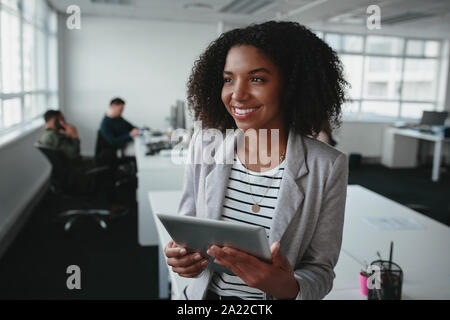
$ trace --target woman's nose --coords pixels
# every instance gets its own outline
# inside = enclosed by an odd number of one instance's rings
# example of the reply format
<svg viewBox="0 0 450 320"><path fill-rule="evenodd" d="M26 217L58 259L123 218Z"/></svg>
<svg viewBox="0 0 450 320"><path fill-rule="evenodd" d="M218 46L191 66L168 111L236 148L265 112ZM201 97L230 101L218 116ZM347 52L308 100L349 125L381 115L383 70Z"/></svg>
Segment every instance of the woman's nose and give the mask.
<svg viewBox="0 0 450 320"><path fill-rule="evenodd" d="M236 85L233 87L232 99L235 101L244 101L248 99L250 95L247 85L242 81L238 81L234 84Z"/></svg>

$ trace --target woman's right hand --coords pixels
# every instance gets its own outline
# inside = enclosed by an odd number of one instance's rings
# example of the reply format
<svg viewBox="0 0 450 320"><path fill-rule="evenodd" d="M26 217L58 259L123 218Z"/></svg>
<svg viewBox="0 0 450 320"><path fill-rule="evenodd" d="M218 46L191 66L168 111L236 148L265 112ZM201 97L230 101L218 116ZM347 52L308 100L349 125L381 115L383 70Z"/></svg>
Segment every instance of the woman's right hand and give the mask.
<svg viewBox="0 0 450 320"><path fill-rule="evenodd" d="M191 278L195 277L205 270L209 262L208 258L204 258L200 252L187 253L186 248L180 246L172 240L166 245L164 251L167 258L167 264L172 267L172 271L178 274L183 277Z"/></svg>

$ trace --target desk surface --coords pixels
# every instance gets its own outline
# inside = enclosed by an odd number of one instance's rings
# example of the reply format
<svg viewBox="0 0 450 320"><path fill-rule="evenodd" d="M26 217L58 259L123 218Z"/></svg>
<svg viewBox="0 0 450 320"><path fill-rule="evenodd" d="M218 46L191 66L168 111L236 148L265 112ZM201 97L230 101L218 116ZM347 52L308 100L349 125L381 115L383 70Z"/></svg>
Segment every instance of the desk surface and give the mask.
<svg viewBox="0 0 450 320"><path fill-rule="evenodd" d="M377 259L376 254L377 249L382 254L383 258L388 258L388 253L390 241L394 240L394 261L402 267L404 274L403 299L450 299L450 255L447 247L450 242L450 228L427 217L358 185L350 185L348 190L342 249L335 271L336 275L333 289L325 299L365 299L359 292L359 272L364 265L364 259L368 262ZM380 230L363 219L373 217L406 217L412 219L423 227L422 229L392 231L388 230ZM153 191L149 193L149 198L154 211L176 214L178 203L181 196L181 191ZM189 279L181 278L170 272L174 287L181 287L188 283ZM165 244L170 241L170 237L160 223L157 228L161 241Z"/></svg>
<svg viewBox="0 0 450 320"><path fill-rule="evenodd" d="M450 241L450 228L426 216L360 186L352 185L348 188L342 248L348 253L361 262L365 260L369 263L377 258L376 251L380 252L384 260L389 258L390 241L394 242L393 260L402 267L404 274L404 293L413 299L450 298L450 254L448 248ZM407 218L411 221L420 225L419 229L409 228L397 230L389 230L372 225L367 219L372 217L387 218ZM445 296L440 295L447 290Z"/></svg>
<svg viewBox="0 0 450 320"><path fill-rule="evenodd" d="M399 134L401 135L415 138L420 139L432 141L437 141L450 142L450 138L445 138L439 135L430 133L421 132L418 130L406 128L390 128L395 134Z"/></svg>

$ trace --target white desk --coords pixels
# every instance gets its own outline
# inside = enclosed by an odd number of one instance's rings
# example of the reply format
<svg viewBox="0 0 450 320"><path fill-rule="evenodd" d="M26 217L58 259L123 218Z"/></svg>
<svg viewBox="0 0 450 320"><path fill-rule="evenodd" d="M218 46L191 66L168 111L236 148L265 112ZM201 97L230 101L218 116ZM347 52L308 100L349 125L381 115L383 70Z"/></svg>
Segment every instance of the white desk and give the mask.
<svg viewBox="0 0 450 320"><path fill-rule="evenodd" d="M404 273L403 294L405 299L450 299L450 252L448 248L450 241L450 228L438 222L360 186L350 185L348 190L342 247L344 251L361 263L365 260L369 263L377 258L376 251L380 251L383 258L388 260L390 241L394 241L394 250L393 259L402 269ZM367 217L384 217L388 219L394 217L409 218L422 225L424 229L388 230L379 230L367 221Z"/></svg>
<svg viewBox="0 0 450 320"><path fill-rule="evenodd" d="M145 246L155 246L159 244L155 223L148 200L148 192L152 190L180 190L182 186L184 171L184 166L173 162L171 156L159 156L161 155L149 156L145 155L147 150L142 137L137 137L134 142L137 166L138 187L137 190L138 212L138 240L140 245Z"/></svg>
<svg viewBox="0 0 450 320"><path fill-rule="evenodd" d="M383 146L382 163L387 166L392 168L399 167L416 167L417 148L417 140L420 139L434 142L433 166L432 173L432 181L437 182L439 178L439 171L441 159L442 145L445 142L450 142L450 138L443 138L442 136L426 133L411 129L395 128L386 128L383 141Z"/></svg>

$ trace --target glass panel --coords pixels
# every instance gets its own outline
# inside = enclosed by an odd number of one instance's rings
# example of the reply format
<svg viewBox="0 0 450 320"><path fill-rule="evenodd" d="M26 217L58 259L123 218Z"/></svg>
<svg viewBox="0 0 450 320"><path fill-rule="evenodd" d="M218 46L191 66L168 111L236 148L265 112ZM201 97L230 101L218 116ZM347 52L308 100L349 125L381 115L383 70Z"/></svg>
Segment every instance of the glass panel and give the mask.
<svg viewBox="0 0 450 320"><path fill-rule="evenodd" d="M325 40L328 44L331 47L336 51L341 51L341 45L340 41L341 37L339 34L335 34L327 33L325 35Z"/></svg>
<svg viewBox="0 0 450 320"><path fill-rule="evenodd" d="M18 4L19 0L0 0L1 4L13 9L18 10Z"/></svg>
<svg viewBox="0 0 450 320"><path fill-rule="evenodd" d="M405 62L404 79L402 93L402 99L409 100L435 100L436 96L436 78L438 61L433 59L406 59Z"/></svg>
<svg viewBox="0 0 450 320"><path fill-rule="evenodd" d="M423 56L424 54L425 45L424 41L420 40L409 40L407 43L406 51L406 55L415 56Z"/></svg>
<svg viewBox="0 0 450 320"><path fill-rule="evenodd" d="M426 41L425 46L425 56L428 57L438 57L439 55L440 43L437 41Z"/></svg>
<svg viewBox="0 0 450 320"><path fill-rule="evenodd" d="M48 51L49 49L48 64L48 71L49 87L48 89L53 92L56 92L58 89L58 47L57 38L52 36L51 36L47 39L49 39L49 46Z"/></svg>
<svg viewBox="0 0 450 320"><path fill-rule="evenodd" d="M19 18L2 10L0 17L1 23L1 31L0 35L1 39L1 67L2 85L1 92L6 93L21 92L20 52L20 22Z"/></svg>
<svg viewBox="0 0 450 320"><path fill-rule="evenodd" d="M399 38L379 36L368 36L366 40L366 49L367 53L372 54L400 55L402 54L404 40Z"/></svg>
<svg viewBox="0 0 450 320"><path fill-rule="evenodd" d="M45 0L35 0L36 2L36 20L35 20L38 25L45 27L47 15L47 6Z"/></svg>
<svg viewBox="0 0 450 320"><path fill-rule="evenodd" d="M37 61L36 70L37 72L35 76L36 80L36 90L47 90L46 67L46 47L47 43L46 38L46 34L40 29L35 29L36 41L36 49L37 47L36 56Z"/></svg>
<svg viewBox="0 0 450 320"><path fill-rule="evenodd" d="M363 72L363 57L356 55L341 55L340 57L344 67L344 76L348 83L349 82L351 86L348 92L349 96L353 99L359 99L361 96L362 74Z"/></svg>
<svg viewBox="0 0 450 320"><path fill-rule="evenodd" d="M25 120L30 120L35 118L40 115L42 115L47 108L46 107L47 102L46 99L46 95L44 94L37 94L31 95L29 94L25 96L24 101L24 106Z"/></svg>
<svg viewBox="0 0 450 320"><path fill-rule="evenodd" d="M368 114L366 115L379 116L396 117L398 116L399 108L399 104L396 102L371 101L370 101L363 101L361 106L361 110L362 112Z"/></svg>
<svg viewBox="0 0 450 320"><path fill-rule="evenodd" d="M36 14L37 8L37 1L32 1L26 0L22 2L23 11L22 9L24 17L31 22L34 22Z"/></svg>
<svg viewBox="0 0 450 320"><path fill-rule="evenodd" d="M47 103L47 109L59 110L59 102L58 95L56 94L52 94L48 96Z"/></svg>
<svg viewBox="0 0 450 320"><path fill-rule="evenodd" d="M351 116L353 116L359 113L359 108L360 102L358 101L349 101L351 102L347 102L342 105L342 110L344 114Z"/></svg>
<svg viewBox="0 0 450 320"><path fill-rule="evenodd" d="M21 101L19 98L5 100L3 100L4 122L4 127L6 128L12 126L21 122L22 120L21 105Z"/></svg>
<svg viewBox="0 0 450 320"><path fill-rule="evenodd" d="M2 101L0 98L0 129L4 128L3 127L3 110L2 105Z"/></svg>
<svg viewBox="0 0 450 320"><path fill-rule="evenodd" d="M57 24L58 24L57 19L57 15L55 11L51 10L49 10L48 13L48 31L56 35L58 27Z"/></svg>
<svg viewBox="0 0 450 320"><path fill-rule="evenodd" d="M361 36L346 35L344 36L343 37L343 50L347 52L353 52L358 53L363 51L363 37Z"/></svg>
<svg viewBox="0 0 450 320"><path fill-rule="evenodd" d="M421 119L423 110L424 111L430 111L434 110L434 105L430 103L402 103L401 116L402 118L415 119Z"/></svg>
<svg viewBox="0 0 450 320"><path fill-rule="evenodd" d="M37 71L36 64L36 52L35 33L35 29L29 23L24 23L23 38L23 55L24 79L24 85L25 91L32 91L36 89L36 75Z"/></svg>
<svg viewBox="0 0 450 320"><path fill-rule="evenodd" d="M400 58L366 57L365 70L364 89L363 96L369 98L396 99L399 97L399 88L398 84L401 79L401 66L402 60Z"/></svg>

